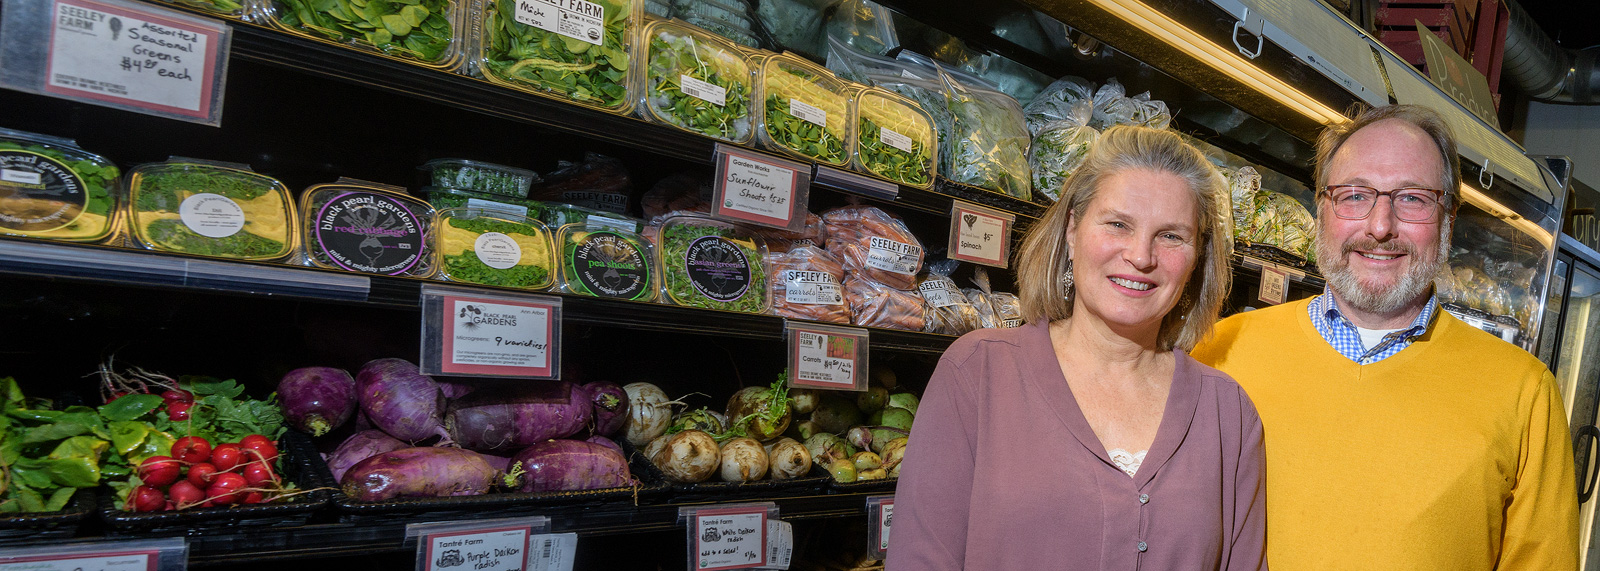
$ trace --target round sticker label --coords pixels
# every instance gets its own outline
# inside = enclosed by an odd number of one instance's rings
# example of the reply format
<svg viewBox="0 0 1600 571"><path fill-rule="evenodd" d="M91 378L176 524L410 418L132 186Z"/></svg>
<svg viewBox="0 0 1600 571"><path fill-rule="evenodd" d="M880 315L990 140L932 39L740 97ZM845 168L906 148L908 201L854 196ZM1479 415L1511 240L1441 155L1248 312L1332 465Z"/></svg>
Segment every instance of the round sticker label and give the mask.
<svg viewBox="0 0 1600 571"><path fill-rule="evenodd" d="M649 281L649 273L647 257L636 244L619 234L607 231L591 232L575 241L570 263L577 282L591 293L599 296L632 299L646 293Z"/></svg>
<svg viewBox="0 0 1600 571"><path fill-rule="evenodd" d="M474 245L474 251L479 260L491 268L505 270L517 265L521 257L521 249L514 239L505 234L497 232L486 232L476 239Z"/></svg>
<svg viewBox="0 0 1600 571"><path fill-rule="evenodd" d="M367 192L348 192L336 196L326 202L318 212L314 230L316 241L326 260L343 269L390 275L403 274L416 265L421 258L424 242L422 223L406 204L389 196Z"/></svg>
<svg viewBox="0 0 1600 571"><path fill-rule="evenodd" d="M751 284L751 270L748 257L738 245L724 238L716 236L703 236L690 243L685 254L686 271L694 289L703 296L714 301L726 303L736 301L747 293Z"/></svg>
<svg viewBox="0 0 1600 571"><path fill-rule="evenodd" d="M70 224L83 214L88 197L84 182L78 174L62 162L42 154L19 150L0 151L0 228L33 232L50 231Z"/></svg>
<svg viewBox="0 0 1600 571"><path fill-rule="evenodd" d="M191 230L200 235L211 238L223 238L234 235L242 229L246 219L242 207L230 198L221 195L209 193L198 193L185 198L180 205L179 210L181 221Z"/></svg>

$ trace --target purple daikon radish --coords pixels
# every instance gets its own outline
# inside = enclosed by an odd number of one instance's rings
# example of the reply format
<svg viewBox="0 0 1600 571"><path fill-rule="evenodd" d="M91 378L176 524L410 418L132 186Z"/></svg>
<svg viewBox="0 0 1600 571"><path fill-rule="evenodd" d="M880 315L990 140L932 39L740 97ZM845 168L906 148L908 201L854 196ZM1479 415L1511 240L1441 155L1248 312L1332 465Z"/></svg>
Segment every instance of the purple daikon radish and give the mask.
<svg viewBox="0 0 1600 571"><path fill-rule="evenodd" d="M506 481L505 474L496 469L478 453L458 448L442 447L414 447L387 452L370 457L352 467L341 480L341 488L346 495L358 501L371 502L387 500L399 497L435 497L481 495L496 486L512 487L515 483Z"/></svg>
<svg viewBox="0 0 1600 571"><path fill-rule="evenodd" d="M513 458L513 466L519 463L523 472L519 492L543 492L597 489L631 486L632 478L622 453L600 444L585 441L558 439L544 441L524 449Z"/></svg>
<svg viewBox="0 0 1600 571"><path fill-rule="evenodd" d="M454 382L439 382L441 390L447 399L461 398L472 392L476 387L469 384Z"/></svg>
<svg viewBox="0 0 1600 571"><path fill-rule="evenodd" d="M314 436L321 436L341 426L351 418L357 407L356 387L354 378L345 370L331 367L306 367L291 371L282 378L277 388L278 402L290 426Z"/></svg>
<svg viewBox="0 0 1600 571"><path fill-rule="evenodd" d="M628 420L630 403L627 392L621 387L613 383L604 381L594 381L583 386L590 394L594 412L594 433L604 436L612 436L621 430Z"/></svg>
<svg viewBox="0 0 1600 571"><path fill-rule="evenodd" d="M592 435L587 438L584 441L604 446L613 449L620 453L623 452L622 448L614 441L604 436L596 435Z"/></svg>
<svg viewBox="0 0 1600 571"><path fill-rule="evenodd" d="M361 407L373 425L400 440L415 443L437 436L444 438L441 444L450 444L450 438L442 423L444 396L438 383L420 371L416 365L401 359L390 358L374 360L365 364L356 376L357 392Z"/></svg>
<svg viewBox="0 0 1600 571"><path fill-rule="evenodd" d="M479 456L485 460L489 464L497 470L501 472L510 472L511 459L507 457L480 453Z"/></svg>
<svg viewBox="0 0 1600 571"><path fill-rule="evenodd" d="M356 433L347 439L325 458L335 481L342 481L343 476L351 467L368 458L383 453L410 447L410 445L392 437L380 430L373 429Z"/></svg>
<svg viewBox="0 0 1600 571"><path fill-rule="evenodd" d="M454 442L463 447L480 452L514 452L546 440L571 436L586 428L593 418L593 408L587 391L581 386L565 382L526 382L513 385L480 388L463 398L450 401L445 416L445 426Z"/></svg>

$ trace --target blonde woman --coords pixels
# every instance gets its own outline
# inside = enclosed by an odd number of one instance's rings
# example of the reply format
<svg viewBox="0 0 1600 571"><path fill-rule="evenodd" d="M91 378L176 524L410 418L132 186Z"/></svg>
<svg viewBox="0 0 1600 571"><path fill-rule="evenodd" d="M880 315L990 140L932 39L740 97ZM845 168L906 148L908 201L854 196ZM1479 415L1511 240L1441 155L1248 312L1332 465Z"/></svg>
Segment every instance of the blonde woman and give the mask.
<svg viewBox="0 0 1600 571"><path fill-rule="evenodd" d="M1193 360L1185 353L1209 332L1230 287L1229 237L1216 228L1224 184L1201 153L1170 132L1139 127L1114 127L1103 134L1082 166L1067 181L1059 201L1029 233L1018 256L1018 282L1027 325L1014 329L978 331L960 338L945 352L927 388L902 469L888 560L888 571L1091 569L1263 569L1265 537L1262 426L1252 402L1228 376Z"/></svg>

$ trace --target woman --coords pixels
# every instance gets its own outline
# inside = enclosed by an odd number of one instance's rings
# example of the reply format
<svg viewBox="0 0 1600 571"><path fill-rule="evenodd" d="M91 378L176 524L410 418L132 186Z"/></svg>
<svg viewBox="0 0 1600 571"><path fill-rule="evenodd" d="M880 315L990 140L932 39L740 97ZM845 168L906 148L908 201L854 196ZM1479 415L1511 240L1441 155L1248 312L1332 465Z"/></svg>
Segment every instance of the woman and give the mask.
<svg viewBox="0 0 1600 571"><path fill-rule="evenodd" d="M1262 427L1251 401L1228 376L1194 361L1184 352L1209 332L1229 288L1231 236L1219 229L1224 184L1201 153L1170 132L1138 127L1114 127L1104 132L1080 169L1069 178L1060 199L1026 237L1017 263L1026 327L975 332L959 339L945 352L926 390L899 481L888 571L1092 569L1264 569L1264 505Z"/></svg>

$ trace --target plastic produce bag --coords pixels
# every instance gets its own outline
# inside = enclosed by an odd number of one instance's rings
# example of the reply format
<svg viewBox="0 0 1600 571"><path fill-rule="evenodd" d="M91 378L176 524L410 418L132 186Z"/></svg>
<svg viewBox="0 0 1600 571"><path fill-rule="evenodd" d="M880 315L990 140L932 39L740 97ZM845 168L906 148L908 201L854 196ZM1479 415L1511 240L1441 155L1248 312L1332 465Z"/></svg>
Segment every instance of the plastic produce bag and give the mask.
<svg viewBox="0 0 1600 571"><path fill-rule="evenodd" d="M1082 163L1099 135L1098 131L1087 125L1090 118L1092 105L1086 100L1079 100L1065 118L1041 124L1035 132L1029 154L1029 160L1034 190L1054 200L1058 198L1065 181Z"/></svg>
<svg viewBox="0 0 1600 571"><path fill-rule="evenodd" d="M869 0L844 0L835 7L826 25L827 36L831 43L837 41L857 51L880 55L886 53L891 49L899 46L899 39L894 26L891 13L884 7Z"/></svg>
<svg viewBox="0 0 1600 571"><path fill-rule="evenodd" d="M1089 122L1087 118L1079 119L1080 115L1086 112L1092 113L1094 86L1092 82L1077 76L1066 76L1057 80L1040 93L1024 108L1024 116L1031 134L1038 135L1048 124L1061 121L1072 121L1086 126Z"/></svg>
<svg viewBox="0 0 1600 571"><path fill-rule="evenodd" d="M1007 292L993 292L990 296L990 300L993 306L1001 328L1008 328L1021 327L1024 323L1020 305L1020 299L1014 294Z"/></svg>
<svg viewBox="0 0 1600 571"><path fill-rule="evenodd" d="M1030 102L1052 82L1052 77L1007 58L992 54L983 55L984 64L981 72L976 72L999 91L1021 102Z"/></svg>
<svg viewBox="0 0 1600 571"><path fill-rule="evenodd" d="M924 256L922 244L901 221L873 206L847 206L830 210L821 214L827 229L827 247L829 252L840 258L847 270L893 288L908 291L914 289Z"/></svg>
<svg viewBox="0 0 1600 571"><path fill-rule="evenodd" d="M927 275L917 287L926 304L928 318L924 331L954 335L959 335L983 327L981 315L953 280L948 277L959 265L959 261L946 259L929 264L929 270Z"/></svg>
<svg viewBox="0 0 1600 571"><path fill-rule="evenodd" d="M784 252L768 251L765 261L773 289L772 314L786 317L847 324L851 322L851 311L842 291L846 270L837 258L817 246L803 245Z"/></svg>
<svg viewBox="0 0 1600 571"><path fill-rule="evenodd" d="M1169 126L1172 118L1167 105L1164 101L1151 99L1149 92L1145 92L1131 98L1134 110L1130 123L1163 130Z"/></svg>
<svg viewBox="0 0 1600 571"><path fill-rule="evenodd" d="M1261 191L1261 176L1251 167L1247 166L1226 174L1229 186L1232 205L1234 236L1242 239L1246 231L1251 214L1259 208L1257 201L1260 197Z"/></svg>
<svg viewBox="0 0 1600 571"><path fill-rule="evenodd" d="M872 76L895 76L905 68L905 64L893 58L867 53L854 48L838 38L829 38L827 42L825 62L825 67L842 79L868 85L879 85L880 81ZM913 76L922 77L922 75L907 71ZM934 75L928 70L928 79Z"/></svg>
<svg viewBox="0 0 1600 571"><path fill-rule="evenodd" d="M653 220L674 211L691 211L709 213L713 190L712 186L713 176L703 171L686 171L667 176L660 180L641 197L641 206L645 218ZM659 224L652 221L653 226Z"/></svg>
<svg viewBox="0 0 1600 571"><path fill-rule="evenodd" d="M1135 105L1132 99L1127 98L1125 88L1113 77L1098 89L1093 98L1094 103L1093 114L1089 125L1100 130L1119 124L1132 124L1135 111Z"/></svg>
<svg viewBox="0 0 1600 571"><path fill-rule="evenodd" d="M850 305L853 325L888 328L922 332L927 322L926 308L922 297L915 292L903 291L877 282L854 273L848 273L844 285L845 296Z"/></svg>
<svg viewBox="0 0 1600 571"><path fill-rule="evenodd" d="M825 248L827 232L826 225L820 216L807 212L804 225L801 230L797 231L765 227L753 227L751 231L754 235L762 237L766 242L767 247L770 252L784 252L806 246L814 246L818 248Z"/></svg>
<svg viewBox="0 0 1600 571"><path fill-rule="evenodd" d="M977 311L983 328L997 328L999 324L993 306L990 294L976 288L963 288L962 291L966 296L968 300Z"/></svg>
<svg viewBox="0 0 1600 571"><path fill-rule="evenodd" d="M530 198L551 202L559 202L593 209L626 214L632 186L630 175L625 165L619 159L591 152L585 154L585 159L579 163L560 161L557 170L547 175L545 183L534 188L530 194Z"/></svg>
<svg viewBox="0 0 1600 571"><path fill-rule="evenodd" d="M935 71L942 85L950 118L947 129L941 129L941 146L940 171L950 180L992 190L1025 200L1031 197L1031 178L1027 162L1028 149L1031 143L1020 105L1010 96L990 88L982 80L942 67L923 56L903 51L898 57ZM901 93L921 102L917 96Z"/></svg>
<svg viewBox="0 0 1600 571"><path fill-rule="evenodd" d="M819 57L826 52L825 42L826 36L824 26L825 10L838 0L761 0L756 7L756 17L776 41L785 49Z"/></svg>

